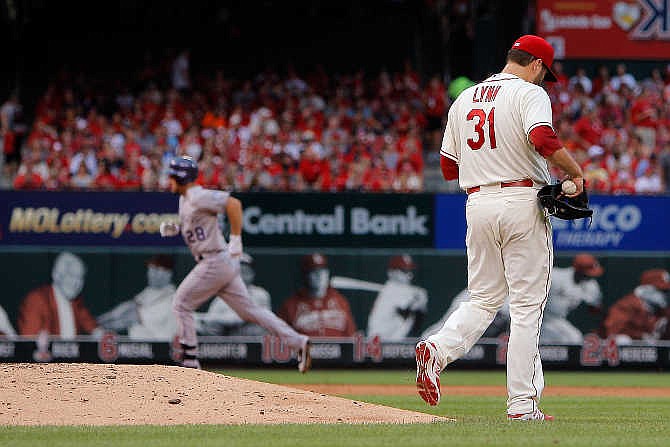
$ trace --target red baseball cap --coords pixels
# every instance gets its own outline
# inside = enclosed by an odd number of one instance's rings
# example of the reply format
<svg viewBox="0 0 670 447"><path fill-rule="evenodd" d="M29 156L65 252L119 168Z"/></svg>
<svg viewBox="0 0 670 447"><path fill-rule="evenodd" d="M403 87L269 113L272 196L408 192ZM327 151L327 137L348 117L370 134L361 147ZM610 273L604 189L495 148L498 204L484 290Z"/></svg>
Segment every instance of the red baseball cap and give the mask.
<svg viewBox="0 0 670 447"><path fill-rule="evenodd" d="M397 255L390 258L388 268L390 269L394 269L408 271L416 269L416 265L413 260L411 256L407 254Z"/></svg>
<svg viewBox="0 0 670 447"><path fill-rule="evenodd" d="M670 290L670 275L667 270L659 269L652 269L646 271L642 273L640 280L640 285L652 285L660 290Z"/></svg>
<svg viewBox="0 0 670 447"><path fill-rule="evenodd" d="M328 267L328 261L326 257L320 253L314 253L303 256L301 263L301 268L303 272L307 273L314 270Z"/></svg>
<svg viewBox="0 0 670 447"><path fill-rule="evenodd" d="M551 69L554 58L554 48L544 39L535 35L524 35L517 39L511 48L523 51L530 54L535 57L542 60L547 72L545 79L550 82L556 82L557 80L555 73Z"/></svg>
<svg viewBox="0 0 670 447"><path fill-rule="evenodd" d="M587 253L581 253L577 254L573 260L573 266L575 270L589 277L600 277L604 272L603 268L595 257Z"/></svg>

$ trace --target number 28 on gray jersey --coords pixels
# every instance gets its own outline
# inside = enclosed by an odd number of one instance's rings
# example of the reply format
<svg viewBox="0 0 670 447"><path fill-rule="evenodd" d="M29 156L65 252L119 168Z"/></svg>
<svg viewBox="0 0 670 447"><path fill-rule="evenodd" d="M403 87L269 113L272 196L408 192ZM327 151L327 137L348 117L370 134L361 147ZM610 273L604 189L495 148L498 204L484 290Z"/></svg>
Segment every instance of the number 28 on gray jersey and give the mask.
<svg viewBox="0 0 670 447"><path fill-rule="evenodd" d="M193 186L179 200L179 215L181 227L181 233L193 256L197 258L201 254L207 252L221 251L225 249L226 244L220 229L217 215L224 212L230 193L222 191L205 189L199 186Z"/></svg>

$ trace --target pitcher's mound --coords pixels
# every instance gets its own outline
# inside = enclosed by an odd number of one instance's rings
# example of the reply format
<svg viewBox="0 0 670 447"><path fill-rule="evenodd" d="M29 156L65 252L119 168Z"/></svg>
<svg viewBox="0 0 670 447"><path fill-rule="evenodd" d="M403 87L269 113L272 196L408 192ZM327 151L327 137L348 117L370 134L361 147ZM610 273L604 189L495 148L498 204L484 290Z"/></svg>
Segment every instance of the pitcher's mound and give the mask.
<svg viewBox="0 0 670 447"><path fill-rule="evenodd" d="M184 424L265 424L288 423L425 423L447 421L446 418L361 402L208 372L169 366L147 365L68 364L0 364L0 425L125 425L142 424L161 425Z"/></svg>

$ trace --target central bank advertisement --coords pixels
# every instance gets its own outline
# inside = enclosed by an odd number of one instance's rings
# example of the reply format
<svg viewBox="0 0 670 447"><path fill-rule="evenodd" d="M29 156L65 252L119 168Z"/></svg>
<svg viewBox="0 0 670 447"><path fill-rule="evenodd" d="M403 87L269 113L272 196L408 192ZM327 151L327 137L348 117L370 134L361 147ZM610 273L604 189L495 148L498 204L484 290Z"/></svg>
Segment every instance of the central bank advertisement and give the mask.
<svg viewBox="0 0 670 447"><path fill-rule="evenodd" d="M244 234L246 243L256 246L285 246L294 247L317 246L368 247L432 247L434 237L433 194L425 194L303 194L280 193L276 194L239 194L244 204Z"/></svg>

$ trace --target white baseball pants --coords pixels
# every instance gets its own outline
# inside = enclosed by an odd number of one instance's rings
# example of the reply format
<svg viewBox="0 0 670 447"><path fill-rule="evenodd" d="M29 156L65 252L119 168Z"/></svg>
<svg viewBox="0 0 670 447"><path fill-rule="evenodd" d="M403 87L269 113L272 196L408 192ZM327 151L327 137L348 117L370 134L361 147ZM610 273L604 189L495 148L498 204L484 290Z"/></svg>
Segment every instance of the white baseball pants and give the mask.
<svg viewBox="0 0 670 447"><path fill-rule="evenodd" d="M278 337L289 347L295 349L300 349L307 336L298 333L285 322L268 309L259 305L249 298L247 289L240 276L239 262L230 258L226 253L202 259L184 279L177 289L174 299L173 308L177 321L177 333L180 343L193 347L197 347L197 338L193 311L215 295L224 300L242 319L259 325Z"/></svg>
<svg viewBox="0 0 670 447"><path fill-rule="evenodd" d="M538 345L543 311L550 287L553 253L551 225L538 201L536 188L516 187L485 186L468 197L466 208L467 231L466 240L468 263L468 287L471 297L470 301L463 303L450 317L439 332L429 338L437 347L441 369L467 353L487 328L509 293L511 326L507 355L507 386L508 390L507 413L512 414L529 413L536 409L544 387L544 381Z"/></svg>

